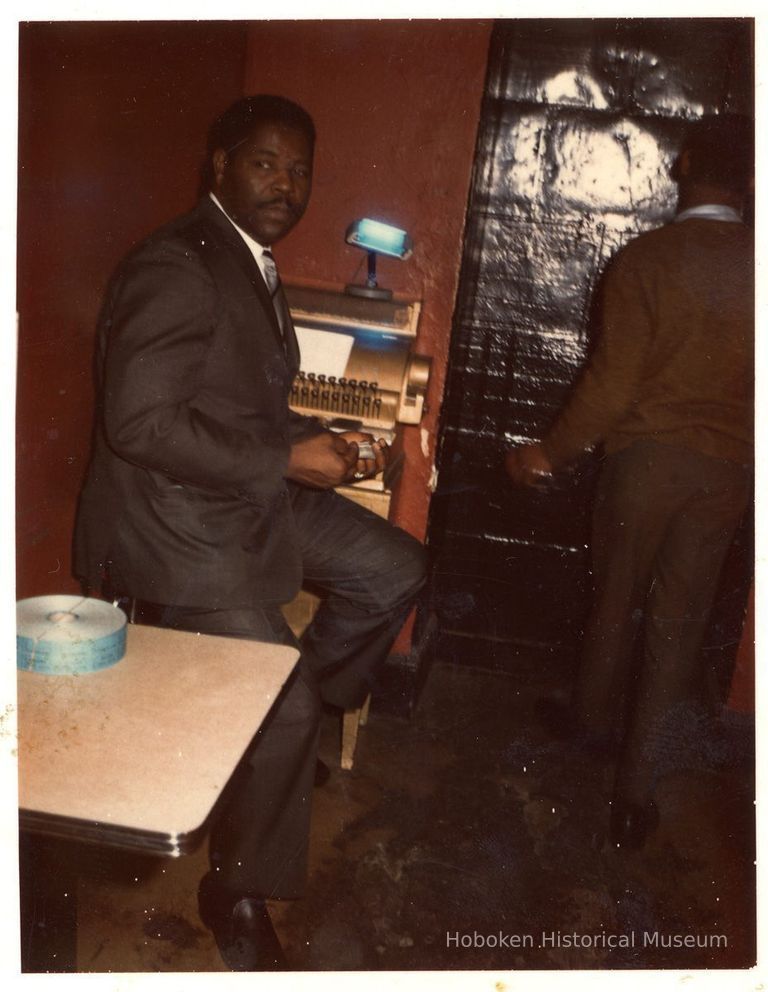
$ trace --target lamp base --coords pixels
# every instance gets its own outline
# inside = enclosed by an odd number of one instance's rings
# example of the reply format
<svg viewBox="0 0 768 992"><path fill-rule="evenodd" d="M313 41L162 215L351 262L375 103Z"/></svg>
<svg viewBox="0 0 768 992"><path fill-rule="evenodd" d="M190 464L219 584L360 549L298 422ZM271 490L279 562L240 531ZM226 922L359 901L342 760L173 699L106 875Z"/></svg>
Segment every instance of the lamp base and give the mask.
<svg viewBox="0 0 768 992"><path fill-rule="evenodd" d="M392 300L392 291L379 287L370 287L362 285L352 284L348 284L345 288L345 294L377 300Z"/></svg>

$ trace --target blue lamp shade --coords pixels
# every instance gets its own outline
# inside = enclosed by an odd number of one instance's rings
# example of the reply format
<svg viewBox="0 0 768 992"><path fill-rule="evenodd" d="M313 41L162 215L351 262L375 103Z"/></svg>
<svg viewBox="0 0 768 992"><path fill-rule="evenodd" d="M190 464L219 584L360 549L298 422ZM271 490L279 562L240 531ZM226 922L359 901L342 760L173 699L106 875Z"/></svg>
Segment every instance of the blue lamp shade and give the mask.
<svg viewBox="0 0 768 992"><path fill-rule="evenodd" d="M407 232L398 228L369 218L354 221L346 230L346 242L361 249L402 259L408 258L412 252L412 241Z"/></svg>

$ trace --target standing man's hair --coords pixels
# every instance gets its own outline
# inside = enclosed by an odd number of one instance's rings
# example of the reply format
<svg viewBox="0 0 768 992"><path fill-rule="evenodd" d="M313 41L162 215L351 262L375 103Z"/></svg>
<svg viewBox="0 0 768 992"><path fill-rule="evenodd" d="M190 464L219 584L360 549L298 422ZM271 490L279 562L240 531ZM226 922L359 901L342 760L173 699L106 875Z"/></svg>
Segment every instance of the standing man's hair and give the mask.
<svg viewBox="0 0 768 992"><path fill-rule="evenodd" d="M681 154L687 152L689 157L689 171L686 177L689 181L707 183L739 193L746 191L754 177L754 122L748 117L734 114L707 115L694 123L684 137Z"/></svg>
<svg viewBox="0 0 768 992"><path fill-rule="evenodd" d="M229 155L241 145L255 128L266 123L286 125L295 128L305 135L314 149L316 135L314 123L309 113L293 101L280 96L260 94L239 99L221 114L213 123L209 131L202 177L204 186L210 188L212 177L212 155L218 149L222 149Z"/></svg>

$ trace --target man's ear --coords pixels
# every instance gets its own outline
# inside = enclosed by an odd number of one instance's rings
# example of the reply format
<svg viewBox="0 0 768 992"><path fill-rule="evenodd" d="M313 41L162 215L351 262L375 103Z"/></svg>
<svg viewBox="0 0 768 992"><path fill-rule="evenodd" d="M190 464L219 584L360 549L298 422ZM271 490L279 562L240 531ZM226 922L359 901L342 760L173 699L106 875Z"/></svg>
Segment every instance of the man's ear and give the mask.
<svg viewBox="0 0 768 992"><path fill-rule="evenodd" d="M213 153L212 160L214 177L217 183L221 180L226 170L228 162L228 157L226 151L223 149L216 149Z"/></svg>
<svg viewBox="0 0 768 992"><path fill-rule="evenodd" d="M690 152L686 150L677 155L671 165L669 172L671 178L678 184L685 180L690 171Z"/></svg>

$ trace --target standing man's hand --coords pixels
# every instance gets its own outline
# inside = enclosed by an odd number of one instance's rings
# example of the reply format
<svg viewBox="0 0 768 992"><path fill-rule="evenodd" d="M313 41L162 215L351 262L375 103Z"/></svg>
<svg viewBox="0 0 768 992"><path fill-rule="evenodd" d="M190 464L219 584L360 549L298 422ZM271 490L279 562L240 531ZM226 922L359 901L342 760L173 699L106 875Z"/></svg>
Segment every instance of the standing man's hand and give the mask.
<svg viewBox="0 0 768 992"><path fill-rule="evenodd" d="M511 449L505 456L505 469L515 486L539 487L552 476L553 468L551 461L540 444L536 443Z"/></svg>

